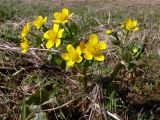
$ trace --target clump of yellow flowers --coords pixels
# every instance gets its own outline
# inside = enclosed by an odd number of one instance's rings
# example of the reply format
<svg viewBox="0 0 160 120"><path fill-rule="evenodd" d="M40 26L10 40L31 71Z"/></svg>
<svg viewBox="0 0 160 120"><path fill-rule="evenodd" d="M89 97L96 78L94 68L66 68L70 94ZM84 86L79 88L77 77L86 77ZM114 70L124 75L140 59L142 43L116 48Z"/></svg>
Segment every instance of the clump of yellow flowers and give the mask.
<svg viewBox="0 0 160 120"><path fill-rule="evenodd" d="M26 24L22 30L20 38L22 39L22 41L20 45L22 48L22 53L26 53L29 49L29 42L27 38L27 34L28 35L40 38L39 37L39 36L32 33L30 29L31 29L32 25L38 30L42 32L43 36L41 36L42 38L42 45L44 40L46 41L46 44L45 45L47 49L50 49L54 47L54 44L57 49L61 44L62 39L65 39L63 35L65 28L63 25L65 24L68 31L71 32L68 22L71 18L73 15L73 13L69 14L69 10L67 8L63 8L61 12L55 12L54 15L54 20L52 20L53 24L52 28L49 28L45 26L45 24L47 21L47 17L38 16L34 21ZM66 53L63 53L65 46L64 44L63 46L63 50L61 56L66 62L68 67L72 67L75 63L81 63L82 61L89 60L103 61L105 58L104 54L103 56L103 51L106 50L107 46L107 44L103 41L99 41L98 36L95 34L91 34L89 37L89 38L88 42L81 41L78 46L76 43L76 45L72 44L72 42L70 44L66 45ZM44 27L45 28L45 32L43 29L40 29ZM69 34L71 35L73 33ZM71 42L72 40L72 39L70 40Z"/></svg>
<svg viewBox="0 0 160 120"><path fill-rule="evenodd" d="M70 23L71 17L73 16L73 12L71 14L67 8L63 8L60 12L55 12L53 15L54 19L52 21L53 25L51 27L46 24L47 20L47 16L43 17L44 16L38 16L34 21L26 23L21 32L20 39L21 37L22 41L20 45L22 49L21 53L25 53L28 52L30 44L32 44L31 40L35 40L33 39L39 40L40 45L41 44L45 44L47 50L48 49L53 49L54 45L56 47L55 48L61 51L60 55L62 59L66 61L66 66L71 67L76 63L83 63L86 61L104 61L105 59L104 53L107 48L107 45L105 41L99 41L98 35L94 34L90 34L88 40L86 41L81 41L79 44L78 39L79 38L75 39L74 35L70 26L71 21ZM127 18L123 24L122 24L121 28L127 31L124 36L125 36L125 40L128 35L129 31L135 31L139 30L139 29L137 21L130 18ZM116 30L111 27L111 28L106 30L105 32L107 35L111 35L115 37L116 39L112 42L116 45L121 47L121 52L124 52L121 57L124 57L125 51L124 47L122 47L124 42L120 41L119 37ZM36 35L38 34L33 33L33 29L32 31L31 29L33 25L34 30L38 30L41 34ZM68 33L69 39L67 43L66 42L67 38L64 34ZM132 50L133 54L138 52L137 48ZM34 38L29 38L32 36Z"/></svg>

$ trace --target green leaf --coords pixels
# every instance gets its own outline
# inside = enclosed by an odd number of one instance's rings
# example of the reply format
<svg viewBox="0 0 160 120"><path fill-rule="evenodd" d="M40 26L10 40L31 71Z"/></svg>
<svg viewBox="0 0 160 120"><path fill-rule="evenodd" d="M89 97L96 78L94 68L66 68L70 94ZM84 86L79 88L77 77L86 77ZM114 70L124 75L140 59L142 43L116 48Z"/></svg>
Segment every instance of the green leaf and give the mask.
<svg viewBox="0 0 160 120"><path fill-rule="evenodd" d="M41 47L40 46L43 42L43 41L42 37L37 37L36 40L35 46L37 47Z"/></svg>
<svg viewBox="0 0 160 120"><path fill-rule="evenodd" d="M69 27L70 27L70 29L74 35L78 34L78 30L79 32L78 27L75 23L71 23Z"/></svg>
<svg viewBox="0 0 160 120"><path fill-rule="evenodd" d="M51 62L55 64L56 65L61 65L62 63L62 59L60 55L56 54L52 54L51 57Z"/></svg>
<svg viewBox="0 0 160 120"><path fill-rule="evenodd" d="M39 105L43 103L49 99L50 93L50 92L44 89L40 89L42 90L37 90L36 93L31 96L26 100L26 104L31 105Z"/></svg>
<svg viewBox="0 0 160 120"><path fill-rule="evenodd" d="M111 39L111 42L115 45L119 46L120 45L120 41L115 39Z"/></svg>

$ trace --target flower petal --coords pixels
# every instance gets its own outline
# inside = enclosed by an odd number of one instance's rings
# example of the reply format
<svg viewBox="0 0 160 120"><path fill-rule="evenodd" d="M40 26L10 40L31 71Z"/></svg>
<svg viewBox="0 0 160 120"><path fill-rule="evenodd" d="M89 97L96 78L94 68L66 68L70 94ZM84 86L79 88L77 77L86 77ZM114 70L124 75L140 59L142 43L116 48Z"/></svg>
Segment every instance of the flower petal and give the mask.
<svg viewBox="0 0 160 120"><path fill-rule="evenodd" d="M62 38L62 35L64 31L64 29L60 29L58 32L58 38Z"/></svg>
<svg viewBox="0 0 160 120"><path fill-rule="evenodd" d="M75 61L70 60L67 62L67 66L70 67L74 65Z"/></svg>
<svg viewBox="0 0 160 120"><path fill-rule="evenodd" d="M43 21L45 23L47 20L47 16L46 16Z"/></svg>
<svg viewBox="0 0 160 120"><path fill-rule="evenodd" d="M54 24L53 29L55 33L57 33L59 28L59 24Z"/></svg>
<svg viewBox="0 0 160 120"><path fill-rule="evenodd" d="M68 45L67 46L67 51L70 53L75 52L75 48L70 44Z"/></svg>
<svg viewBox="0 0 160 120"><path fill-rule="evenodd" d="M79 46L76 48L76 51L80 56L82 52L81 53L81 48Z"/></svg>
<svg viewBox="0 0 160 120"><path fill-rule="evenodd" d="M62 13L66 16L68 16L69 12L67 8L63 8L62 11Z"/></svg>
<svg viewBox="0 0 160 120"><path fill-rule="evenodd" d="M94 45L96 45L98 43L98 39L97 35L93 34L92 33L89 37L89 44Z"/></svg>
<svg viewBox="0 0 160 120"><path fill-rule="evenodd" d="M57 19L61 18L61 14L62 13L56 12L54 14L55 19Z"/></svg>
<svg viewBox="0 0 160 120"><path fill-rule="evenodd" d="M69 60L69 57L70 59L69 53L64 53L63 52L62 57L64 60Z"/></svg>
<svg viewBox="0 0 160 120"><path fill-rule="evenodd" d="M53 47L54 43L54 41L50 40L46 43L46 48L48 49Z"/></svg>
<svg viewBox="0 0 160 120"><path fill-rule="evenodd" d="M98 61L103 61L104 59L104 55L103 54L99 54L93 57Z"/></svg>
<svg viewBox="0 0 160 120"><path fill-rule="evenodd" d="M60 44L61 42L61 40L60 39L56 39L55 42L57 48Z"/></svg>
<svg viewBox="0 0 160 120"><path fill-rule="evenodd" d="M93 59L93 55L88 52L89 53L85 53L84 56L84 58L88 60L92 60Z"/></svg>
<svg viewBox="0 0 160 120"><path fill-rule="evenodd" d="M75 13L71 13L68 17L69 18L73 16L74 14Z"/></svg>
<svg viewBox="0 0 160 120"><path fill-rule="evenodd" d="M76 58L76 62L80 63L81 62L83 58L80 56Z"/></svg>
<svg viewBox="0 0 160 120"><path fill-rule="evenodd" d="M98 46L99 44L99 49L104 50L107 48L107 45L105 41L103 41L99 42Z"/></svg>
<svg viewBox="0 0 160 120"><path fill-rule="evenodd" d="M139 27L136 27L132 30L135 31L139 30Z"/></svg>
<svg viewBox="0 0 160 120"><path fill-rule="evenodd" d="M49 32L51 30L46 31L48 32L45 32L43 36L45 37L43 38L49 39Z"/></svg>
<svg viewBox="0 0 160 120"><path fill-rule="evenodd" d="M28 42L23 42L19 45L24 49L27 48L29 48L29 46Z"/></svg>
<svg viewBox="0 0 160 120"><path fill-rule="evenodd" d="M27 49L23 49L22 48L21 53L25 53L29 50Z"/></svg>
<svg viewBox="0 0 160 120"><path fill-rule="evenodd" d="M58 24L62 22L59 20L52 20L52 22L54 22L56 24Z"/></svg>
<svg viewBox="0 0 160 120"><path fill-rule="evenodd" d="M132 26L137 26L137 20L134 20L132 24L134 25Z"/></svg>

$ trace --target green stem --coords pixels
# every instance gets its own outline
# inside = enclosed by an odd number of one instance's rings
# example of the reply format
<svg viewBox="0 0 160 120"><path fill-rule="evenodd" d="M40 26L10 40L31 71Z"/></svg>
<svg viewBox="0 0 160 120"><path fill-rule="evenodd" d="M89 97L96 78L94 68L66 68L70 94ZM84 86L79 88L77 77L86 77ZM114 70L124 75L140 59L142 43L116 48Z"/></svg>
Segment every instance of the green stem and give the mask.
<svg viewBox="0 0 160 120"><path fill-rule="evenodd" d="M48 28L44 25L41 26L43 27L45 32L50 29Z"/></svg>
<svg viewBox="0 0 160 120"><path fill-rule="evenodd" d="M84 69L83 67L82 73L81 71L82 76L81 80L83 88L83 90L85 94L88 93L87 79L86 74L87 70L86 66Z"/></svg>
<svg viewBox="0 0 160 120"><path fill-rule="evenodd" d="M124 66L120 61L115 67L113 71L109 76L109 80L108 83L110 84L116 77L119 73L120 71Z"/></svg>
<svg viewBox="0 0 160 120"><path fill-rule="evenodd" d="M39 36L35 34L30 32L29 34L30 34L35 37L39 38Z"/></svg>
<svg viewBox="0 0 160 120"><path fill-rule="evenodd" d="M129 33L128 29L123 40L123 45L128 37Z"/></svg>
<svg viewBox="0 0 160 120"><path fill-rule="evenodd" d="M73 38L73 34L68 24L67 23L65 24L72 38Z"/></svg>

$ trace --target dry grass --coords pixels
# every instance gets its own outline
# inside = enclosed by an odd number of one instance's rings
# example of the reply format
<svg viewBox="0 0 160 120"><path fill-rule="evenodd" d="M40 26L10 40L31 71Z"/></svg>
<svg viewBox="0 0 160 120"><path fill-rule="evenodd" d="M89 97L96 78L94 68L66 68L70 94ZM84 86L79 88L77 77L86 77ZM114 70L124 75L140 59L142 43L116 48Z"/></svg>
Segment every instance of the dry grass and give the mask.
<svg viewBox="0 0 160 120"><path fill-rule="evenodd" d="M119 0L115 1L109 0L68 0L64 1L54 0L24 0L19 3L14 5L17 7L12 6L10 10L14 9L16 14L11 15L8 20L1 22L0 27L1 35L0 50L1 53L0 66L0 119L23 119L23 115L29 112L31 113L29 117L33 117L40 112L47 114L48 119L88 119L92 120L103 119L138 120L144 119L145 120L155 120L160 118L159 114L160 98L159 92L160 90L160 73L159 69L160 67L159 63L160 57L157 52L157 50L160 46L159 41L159 14L158 0L151 1L147 0ZM137 18L140 23L141 31L139 34L133 34L131 38L145 42L146 46L146 53L141 63L140 70L135 74L131 75L127 72L125 70L121 72L121 76L108 88L105 87L107 79L105 76L111 71L116 62L116 52L114 56L109 54L106 59L105 63L108 67L107 69L105 65L100 67L96 63L88 73L90 92L88 95L84 95L81 88L75 78L76 70L66 72L60 69L53 64L47 62L46 51L43 49L38 49L32 48L30 52L25 55L20 54L19 41L18 36L22 26L26 21L34 18L34 16L30 17L31 15L48 14L64 6L68 7L78 15L78 20L83 14L83 16L77 23L82 29L80 38L85 39L86 35L93 32L97 32L102 40L105 38L109 45L109 38L105 36L100 24L106 25L108 21L109 10L111 15L110 22L112 24L116 24L121 22L127 17L132 17ZM21 5L24 7L24 11L22 10ZM108 51L113 51L113 49L109 49ZM32 112L28 110L32 108ZM5 13L9 16L11 14Z"/></svg>

